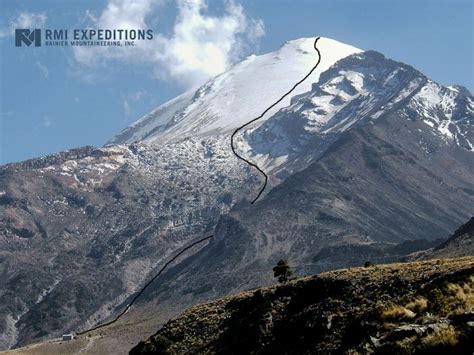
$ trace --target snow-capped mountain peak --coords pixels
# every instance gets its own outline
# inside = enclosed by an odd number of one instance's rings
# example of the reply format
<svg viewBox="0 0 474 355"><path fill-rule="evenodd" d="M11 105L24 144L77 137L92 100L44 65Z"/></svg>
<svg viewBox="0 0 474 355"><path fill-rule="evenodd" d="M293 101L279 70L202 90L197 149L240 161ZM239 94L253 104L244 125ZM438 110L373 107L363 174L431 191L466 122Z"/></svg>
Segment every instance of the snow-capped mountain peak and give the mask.
<svg viewBox="0 0 474 355"><path fill-rule="evenodd" d="M254 162L267 172L274 175L285 169L291 172L299 169L321 154L342 134L353 127L375 122L383 117L399 117L407 120L420 122L422 130L439 137L448 144L454 144L468 151L474 151L474 110L473 99L468 91L444 87L432 81L411 66L388 59L378 52L367 51L343 58L329 69L321 74L318 82L313 84L311 91L292 97L291 105L282 109L268 120L258 127L247 131L245 137L239 141L239 148ZM420 142L420 150L425 150L424 143Z"/></svg>
<svg viewBox="0 0 474 355"><path fill-rule="evenodd" d="M374 51L363 51L327 38L321 38L316 45L321 54L321 62L309 78L254 125L236 138L236 149L271 174L290 173L305 167L309 161L321 154L345 132L353 127L394 114L405 119L424 123L426 130L440 137L448 144L452 143L469 151L474 151L473 123L474 119L474 104L472 96L467 89L455 86L446 88L432 81L411 66L391 60ZM307 74L318 60L318 55L314 49L314 37L287 42L277 51L258 56L254 55L248 57L194 91L189 91L164 104L129 127L112 140L111 144L139 142L160 145L192 138L221 137L221 149L229 149L227 139L231 132L259 115Z"/></svg>
<svg viewBox="0 0 474 355"><path fill-rule="evenodd" d="M234 65L225 72L212 79L196 90L191 90L164 104L140 119L111 140L111 144L145 141L158 143L174 141L190 137L229 132L242 125L258 115L309 72L318 60L318 55L313 47L315 38L304 38L286 42L279 50L261 55L252 55ZM292 96L309 91L312 83L318 82L319 75L339 60L352 54L361 52L360 49L326 38L320 38L318 45L321 55L321 61L318 67L307 80L294 91ZM262 122L280 109L290 104L290 96L270 111L259 123Z"/></svg>

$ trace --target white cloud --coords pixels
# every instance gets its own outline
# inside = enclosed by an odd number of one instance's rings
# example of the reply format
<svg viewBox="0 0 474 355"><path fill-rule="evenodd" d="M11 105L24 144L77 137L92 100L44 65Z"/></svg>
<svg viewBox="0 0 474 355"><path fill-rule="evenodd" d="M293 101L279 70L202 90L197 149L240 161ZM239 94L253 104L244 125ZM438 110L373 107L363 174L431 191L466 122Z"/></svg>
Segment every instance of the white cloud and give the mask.
<svg viewBox="0 0 474 355"><path fill-rule="evenodd" d="M243 48L247 41L254 41L263 34L263 21L253 22L248 21L241 5L231 2L227 3L226 14L221 17L214 17L205 15L206 3L202 0L193 1L180 1L179 6L179 14L175 24L173 36L169 38L161 38L161 43L166 49L160 59L166 64L171 76L176 77L191 84L202 81L210 76L216 75L224 71L232 61L236 60L242 53ZM251 33L251 37L246 36L246 32ZM259 30L255 30L258 26Z"/></svg>
<svg viewBox="0 0 474 355"><path fill-rule="evenodd" d="M156 77L163 79L177 80L181 84L188 87L200 84L205 80L224 71L232 63L241 57L264 33L264 25L262 21L248 18L242 6L232 1L227 2L224 14L219 16L208 14L206 0L176 0L178 13L171 36L154 32L154 41L144 41L138 42L138 46L133 48L115 47L74 47L74 60L89 68L105 66L110 60L118 60L133 63L145 63L151 66ZM86 15L92 27L113 29L118 28L128 29L137 28L150 28L147 24L152 19L157 16L155 12L162 0L145 0L138 2L130 0L109 0L108 4L101 14L97 17L87 11Z"/></svg>
<svg viewBox="0 0 474 355"><path fill-rule="evenodd" d="M46 13L41 13L21 12L16 19L12 20L7 28L0 29L0 38L4 37L13 36L16 29L29 29L42 28L46 22L47 18Z"/></svg>
<svg viewBox="0 0 474 355"><path fill-rule="evenodd" d="M38 60L35 64L38 68L46 80L47 79L49 78L49 70L47 66L43 64L39 61Z"/></svg>
<svg viewBox="0 0 474 355"><path fill-rule="evenodd" d="M86 18L89 22L90 27L106 29L138 29L147 28L145 21L146 16L151 13L154 6L158 4L161 0L143 0L139 1L131 0L109 0L108 4L98 17L88 10L86 12ZM104 60L117 59L127 59L132 60L138 54L133 52L133 48L107 47L74 47L74 56L77 61L82 64L92 66L99 64L104 64ZM143 55L143 48L140 48L138 55Z"/></svg>

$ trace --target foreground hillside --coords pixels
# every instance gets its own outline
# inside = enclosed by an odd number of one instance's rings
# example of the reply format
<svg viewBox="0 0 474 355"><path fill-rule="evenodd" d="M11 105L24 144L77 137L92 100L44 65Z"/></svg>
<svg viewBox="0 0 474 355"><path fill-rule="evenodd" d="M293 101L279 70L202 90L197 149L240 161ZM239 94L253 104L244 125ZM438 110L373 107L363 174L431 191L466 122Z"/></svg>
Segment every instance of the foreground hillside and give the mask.
<svg viewBox="0 0 474 355"><path fill-rule="evenodd" d="M131 350L131 354L147 354L151 353L168 354L213 353L239 354L320 353L444 353L448 351L454 354L472 353L474 345L474 257L460 258L346 269L295 280L285 285L270 287L243 293L213 302L193 307L177 318L170 321L154 335Z"/></svg>

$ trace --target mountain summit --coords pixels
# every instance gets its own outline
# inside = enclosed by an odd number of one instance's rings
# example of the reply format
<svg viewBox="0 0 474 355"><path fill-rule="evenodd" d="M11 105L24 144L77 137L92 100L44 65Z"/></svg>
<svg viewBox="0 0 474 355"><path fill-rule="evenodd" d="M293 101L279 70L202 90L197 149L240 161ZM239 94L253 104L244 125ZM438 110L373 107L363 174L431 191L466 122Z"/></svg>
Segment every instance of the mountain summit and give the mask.
<svg viewBox="0 0 474 355"><path fill-rule="evenodd" d="M261 114L265 108L271 105L295 84L305 76L318 60L318 55L313 46L315 38L305 38L287 42L276 51L261 55L251 55L197 89L188 91L174 99L165 103L140 119L111 140L109 144L127 144L142 140L161 143L192 137L223 133L233 130ZM339 60L352 54L361 52L360 49L326 38L320 38L317 45L322 55L320 64L310 77L295 90L292 95L296 95L309 91L312 83L318 81L319 75ZM262 121L290 103L290 96L268 112Z"/></svg>

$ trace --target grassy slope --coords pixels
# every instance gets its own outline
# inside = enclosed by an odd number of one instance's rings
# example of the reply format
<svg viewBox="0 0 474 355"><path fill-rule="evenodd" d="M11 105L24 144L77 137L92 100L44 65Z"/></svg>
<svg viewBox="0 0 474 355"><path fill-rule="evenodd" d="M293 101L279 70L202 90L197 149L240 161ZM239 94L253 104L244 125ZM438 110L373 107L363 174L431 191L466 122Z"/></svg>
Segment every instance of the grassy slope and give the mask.
<svg viewBox="0 0 474 355"><path fill-rule="evenodd" d="M154 353L225 353L229 354L266 353L270 354L335 352L340 353L368 352L383 353L426 353L441 352L472 353L474 334L474 257L460 258L346 269L295 280L287 284L243 293L213 302L192 307L179 317L169 322L153 336L133 349L132 354Z"/></svg>

